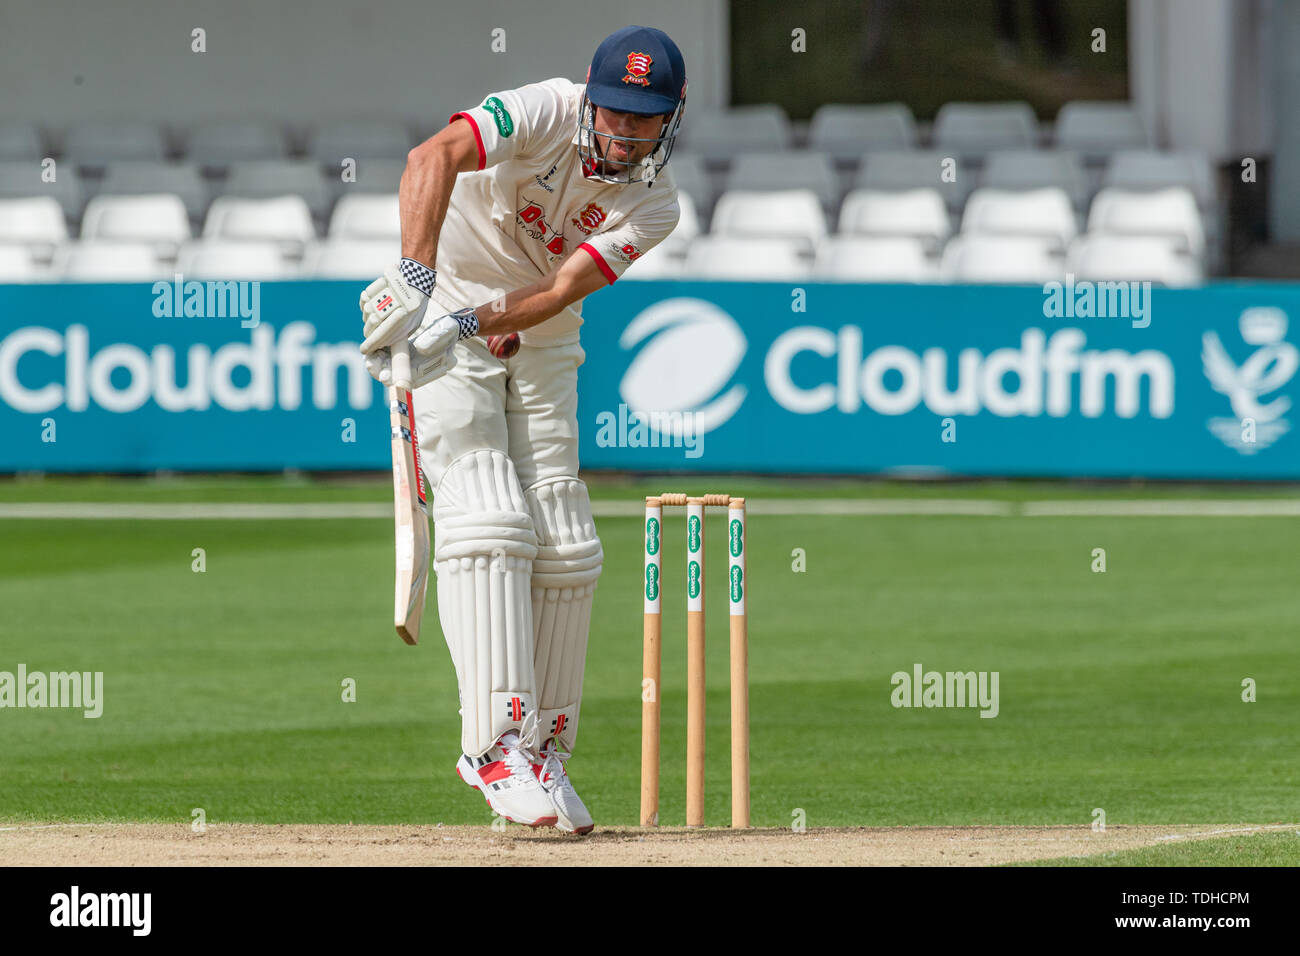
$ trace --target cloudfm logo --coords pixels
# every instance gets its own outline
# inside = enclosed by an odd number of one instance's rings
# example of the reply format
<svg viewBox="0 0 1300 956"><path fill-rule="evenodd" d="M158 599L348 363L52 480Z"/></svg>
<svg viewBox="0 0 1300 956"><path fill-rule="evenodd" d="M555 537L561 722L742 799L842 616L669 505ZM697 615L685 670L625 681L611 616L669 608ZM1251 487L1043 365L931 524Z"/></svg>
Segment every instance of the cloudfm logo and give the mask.
<svg viewBox="0 0 1300 956"><path fill-rule="evenodd" d="M374 396L373 384L355 344L318 342L313 324L296 320L277 331L266 322L251 330L247 341L228 341L215 347L203 342L180 346L156 343L147 346L93 336L90 326L75 323L62 330L38 326L22 326L0 339L0 403L22 413L39 414L62 408L75 413L97 408L120 414L130 413L152 402L166 412L205 411L213 407L231 411L297 410L306 402L316 409L368 409Z"/></svg>
<svg viewBox="0 0 1300 956"><path fill-rule="evenodd" d="M623 350L639 349L623 377L618 391L629 408L653 421L655 413L688 413L697 435L718 429L737 413L747 394L744 385L736 384L727 387L735 375L748 348L745 336L733 318L718 306L701 299L679 297L661 301L639 313L625 329L618 342ZM684 415L659 416L670 433L679 428Z"/></svg>
<svg viewBox="0 0 1300 956"><path fill-rule="evenodd" d="M1174 364L1168 355L1153 348L1132 353L1117 349L1087 349L1085 332L1074 327L1047 331L1033 327L1021 330L1019 346L1007 345L985 353L973 348L932 347L919 351L901 345L882 345L868 352L864 347L868 337L860 326L846 325L836 331L816 326L798 326L785 331L773 342L764 359L764 378L769 393L782 408L801 415L817 415L834 409L852 415L864 407L879 415L902 416L922 408L939 415L990 413L999 417L1065 417L1075 411L1087 418L1099 418L1110 410L1117 418L1132 419L1144 413L1155 419L1169 418L1174 412Z"/></svg>

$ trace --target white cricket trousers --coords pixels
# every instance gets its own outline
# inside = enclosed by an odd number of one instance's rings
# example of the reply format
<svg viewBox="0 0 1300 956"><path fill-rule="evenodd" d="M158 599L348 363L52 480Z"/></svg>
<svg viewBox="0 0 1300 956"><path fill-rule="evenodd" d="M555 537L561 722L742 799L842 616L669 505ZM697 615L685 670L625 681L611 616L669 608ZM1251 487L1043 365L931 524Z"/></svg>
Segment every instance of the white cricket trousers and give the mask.
<svg viewBox="0 0 1300 956"><path fill-rule="evenodd" d="M586 355L579 343L544 347L523 345L515 356L504 361L490 354L483 339L475 337L457 343L457 365L447 374L413 392L422 461L431 492L435 493L447 466L464 452L482 448L499 450L512 460L523 490L542 479L578 475L577 372Z"/></svg>

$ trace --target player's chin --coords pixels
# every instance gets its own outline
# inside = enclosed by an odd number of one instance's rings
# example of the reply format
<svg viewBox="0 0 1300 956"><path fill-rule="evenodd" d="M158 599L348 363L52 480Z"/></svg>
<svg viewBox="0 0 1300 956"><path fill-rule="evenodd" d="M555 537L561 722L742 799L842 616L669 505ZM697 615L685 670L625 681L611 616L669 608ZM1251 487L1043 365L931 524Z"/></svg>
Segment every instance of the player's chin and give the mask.
<svg viewBox="0 0 1300 956"><path fill-rule="evenodd" d="M606 161L608 167L612 170L622 172L640 164L641 160L634 155L621 158L608 158Z"/></svg>

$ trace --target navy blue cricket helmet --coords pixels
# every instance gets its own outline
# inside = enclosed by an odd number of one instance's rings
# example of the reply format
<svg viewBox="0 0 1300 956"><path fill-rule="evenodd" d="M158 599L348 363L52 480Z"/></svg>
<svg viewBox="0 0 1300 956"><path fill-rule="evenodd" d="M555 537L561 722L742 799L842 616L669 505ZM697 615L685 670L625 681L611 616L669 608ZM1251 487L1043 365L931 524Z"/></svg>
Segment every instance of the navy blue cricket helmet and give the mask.
<svg viewBox="0 0 1300 956"><path fill-rule="evenodd" d="M684 108L687 88L684 60L678 47L664 31L649 27L629 26L614 32L599 45L588 70L580 111L579 152L584 166L596 178L615 183L646 182L649 186L668 160L678 133ZM596 106L606 109L645 116L662 115L667 117L657 137L650 139L618 137L630 143L652 142L656 144L639 166L607 171L598 150L594 125Z"/></svg>

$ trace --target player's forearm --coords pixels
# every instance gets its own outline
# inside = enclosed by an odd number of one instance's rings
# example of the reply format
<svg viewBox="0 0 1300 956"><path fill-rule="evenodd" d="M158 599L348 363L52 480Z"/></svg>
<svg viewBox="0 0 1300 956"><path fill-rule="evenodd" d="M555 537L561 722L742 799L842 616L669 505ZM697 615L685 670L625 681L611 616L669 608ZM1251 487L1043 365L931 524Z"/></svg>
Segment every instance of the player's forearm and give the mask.
<svg viewBox="0 0 1300 956"><path fill-rule="evenodd" d="M481 305L475 310L479 321L479 334L485 337L521 331L537 325L562 311L566 304L549 277L524 288L510 292L502 299Z"/></svg>
<svg viewBox="0 0 1300 956"><path fill-rule="evenodd" d="M438 239L456 180L457 168L449 150L435 142L428 142L410 151L399 187L399 203L402 238L402 255L435 269Z"/></svg>

